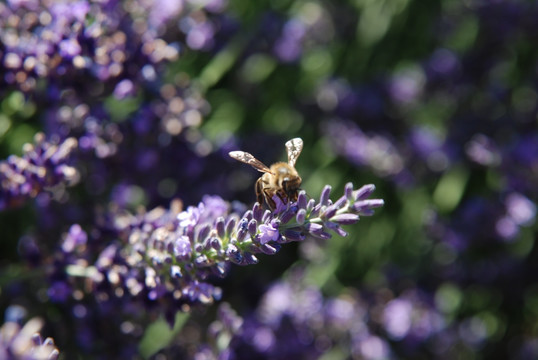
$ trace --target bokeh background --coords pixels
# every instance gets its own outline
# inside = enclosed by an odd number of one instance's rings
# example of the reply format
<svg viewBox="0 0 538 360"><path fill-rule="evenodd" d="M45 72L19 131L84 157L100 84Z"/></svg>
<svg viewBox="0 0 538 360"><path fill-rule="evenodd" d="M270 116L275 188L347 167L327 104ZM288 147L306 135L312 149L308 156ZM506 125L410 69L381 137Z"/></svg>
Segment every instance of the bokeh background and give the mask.
<svg viewBox="0 0 538 360"><path fill-rule="evenodd" d="M0 181L0 309L7 314L24 308L24 317L38 316L46 320L42 333L53 337L64 359L117 358L418 359L530 359L538 357L538 277L535 221L538 177L538 49L538 4L523 0L456 0L226 1L82 1L10 0L0 4ZM386 200L383 209L347 229L349 236L287 244L274 256L261 256L257 265L232 268L226 279L214 279L232 309L214 304L179 316L171 329L154 308L139 306L128 317L80 290L61 288L54 264L63 261L59 248L73 224L80 224L93 244L84 255L93 260L108 242L120 236L110 222L119 212L141 213L180 198L185 206L197 204L206 193L251 206L255 199L253 185L260 173L227 157L230 150L246 150L267 164L285 159L284 142L298 136L306 143L296 166L308 195L317 199L324 185L330 184L339 195L347 182L376 185L375 196Z"/></svg>

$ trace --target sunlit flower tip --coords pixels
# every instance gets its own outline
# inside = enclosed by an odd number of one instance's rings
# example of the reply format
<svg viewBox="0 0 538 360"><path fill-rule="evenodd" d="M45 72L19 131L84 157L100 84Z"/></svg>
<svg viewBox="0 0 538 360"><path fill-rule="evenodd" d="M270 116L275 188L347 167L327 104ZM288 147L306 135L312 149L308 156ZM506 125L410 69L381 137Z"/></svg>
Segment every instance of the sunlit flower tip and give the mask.
<svg viewBox="0 0 538 360"><path fill-rule="evenodd" d="M192 227L196 225L198 221L200 216L200 212L198 208L191 206L189 206L186 211L183 211L177 215L177 219L179 220L179 226L185 228L187 228Z"/></svg>
<svg viewBox="0 0 538 360"><path fill-rule="evenodd" d="M189 238L184 235L179 237L176 241L174 245L174 254L175 256L179 261L183 260L187 260L191 257L192 249L191 244Z"/></svg>
<svg viewBox="0 0 538 360"><path fill-rule="evenodd" d="M235 245L231 244L229 244L227 249L226 250L226 255L230 260L232 262L239 265L243 263L243 256L240 251Z"/></svg>
<svg viewBox="0 0 538 360"><path fill-rule="evenodd" d="M245 252L244 255L244 260L245 264L250 265L254 265L258 263L258 260L256 256L249 252Z"/></svg>
<svg viewBox="0 0 538 360"><path fill-rule="evenodd" d="M172 265L170 268L170 274L172 278L181 278L182 276L181 268L177 265Z"/></svg>
<svg viewBox="0 0 538 360"><path fill-rule="evenodd" d="M251 219L248 224L248 230L251 236L252 236L256 235L257 231L257 221L255 219Z"/></svg>
<svg viewBox="0 0 538 360"><path fill-rule="evenodd" d="M330 185L326 185L323 189L321 194L320 197L319 204L324 205L328 205L330 193L331 193L331 189L332 189Z"/></svg>
<svg viewBox="0 0 538 360"><path fill-rule="evenodd" d="M298 195L297 202L297 207L300 209L305 209L307 205L308 200L306 194L307 193L303 190L301 190Z"/></svg>
<svg viewBox="0 0 538 360"><path fill-rule="evenodd" d="M332 217L330 220L341 225L350 225L356 223L359 219L359 215L355 214L345 213L341 214L338 214Z"/></svg>
<svg viewBox="0 0 538 360"><path fill-rule="evenodd" d="M300 225L304 224L306 216L306 209L302 208L301 207L297 213L296 218L296 222Z"/></svg>
<svg viewBox="0 0 538 360"><path fill-rule="evenodd" d="M295 230L287 229L284 233L284 237L283 242L301 241L305 241L306 236L304 232Z"/></svg>
<svg viewBox="0 0 538 360"><path fill-rule="evenodd" d="M247 216L247 212L244 217L240 220L238 226L238 230L242 230L247 231L248 229L249 220L250 220Z"/></svg>
<svg viewBox="0 0 538 360"><path fill-rule="evenodd" d="M212 267L213 271L214 274L219 277L224 278L228 271L228 269L225 263L219 263L215 265L217 266Z"/></svg>
<svg viewBox="0 0 538 360"><path fill-rule="evenodd" d="M353 199L353 185L351 182L347 182L344 189L344 195L347 200L350 201Z"/></svg>
<svg viewBox="0 0 538 360"><path fill-rule="evenodd" d="M262 245L267 243L270 241L275 241L277 240L279 236L278 227L275 227L273 223L269 224L263 224L259 226L260 234L259 240Z"/></svg>
<svg viewBox="0 0 538 360"><path fill-rule="evenodd" d="M354 194L355 201L357 201L365 199L369 197L375 190L375 185L371 184L369 184L363 186L357 190L355 192L355 196Z"/></svg>

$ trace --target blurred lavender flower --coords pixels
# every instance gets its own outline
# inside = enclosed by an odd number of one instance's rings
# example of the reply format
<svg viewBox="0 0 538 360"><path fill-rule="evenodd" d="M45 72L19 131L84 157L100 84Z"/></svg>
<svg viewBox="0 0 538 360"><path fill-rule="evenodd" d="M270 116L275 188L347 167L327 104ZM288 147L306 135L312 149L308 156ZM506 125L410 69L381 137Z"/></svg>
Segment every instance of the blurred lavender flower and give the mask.
<svg viewBox="0 0 538 360"><path fill-rule="evenodd" d="M79 179L79 173L75 168L69 165L72 153L77 147L77 140L73 138L68 138L61 141L56 137L47 140L43 133L37 133L34 138L34 144L24 144L22 157L12 155L0 163L0 210L18 205L27 198L34 198L43 192L47 192L51 196L57 199L61 197L66 187L77 183Z"/></svg>
<svg viewBox="0 0 538 360"><path fill-rule="evenodd" d="M0 328L0 358L8 360L54 360L58 359L60 353L56 347L52 338L47 338L43 340L39 332L43 326L43 321L39 318L33 318L28 321L22 326L20 324L20 319L12 318L9 314L14 309L11 307L6 310L6 320Z"/></svg>
<svg viewBox="0 0 538 360"><path fill-rule="evenodd" d="M389 301L385 306L383 313L383 325L388 334L391 339L399 341L407 338L411 342L421 343L444 329L445 325L442 315L431 305L425 301L418 295L416 291L409 291L396 298Z"/></svg>
<svg viewBox="0 0 538 360"><path fill-rule="evenodd" d="M405 173L405 159L390 139L380 134L366 135L358 126L351 122L338 120L335 119L324 124L324 129L328 134L328 138L332 139L331 144L337 153L345 157L351 162L356 165L370 167L374 172L380 176L397 178Z"/></svg>

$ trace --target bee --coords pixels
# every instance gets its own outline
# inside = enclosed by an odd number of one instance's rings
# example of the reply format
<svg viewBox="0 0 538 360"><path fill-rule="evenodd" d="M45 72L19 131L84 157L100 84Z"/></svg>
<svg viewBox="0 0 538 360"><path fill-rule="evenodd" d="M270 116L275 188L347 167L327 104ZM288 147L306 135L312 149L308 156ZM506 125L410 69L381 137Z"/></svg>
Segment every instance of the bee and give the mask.
<svg viewBox="0 0 538 360"><path fill-rule="evenodd" d="M257 170L264 173L256 182L255 186L255 190L258 203L263 204L264 200L268 207L274 212L276 205L273 198L276 194L285 204L289 201L296 201L298 196L298 191L301 184L302 180L295 168L295 164L303 148L303 142L301 138L295 138L285 142L288 158L288 162L279 162L275 163L269 167L249 153L242 151L235 151L229 152L229 156L237 160L250 165Z"/></svg>

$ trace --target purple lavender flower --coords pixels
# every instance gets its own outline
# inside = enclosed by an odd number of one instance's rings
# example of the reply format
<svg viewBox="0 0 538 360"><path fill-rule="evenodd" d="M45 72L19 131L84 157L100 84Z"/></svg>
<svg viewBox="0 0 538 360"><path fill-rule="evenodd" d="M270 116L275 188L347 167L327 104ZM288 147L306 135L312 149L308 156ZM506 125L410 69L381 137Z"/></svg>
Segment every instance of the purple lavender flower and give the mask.
<svg viewBox="0 0 538 360"><path fill-rule="evenodd" d="M209 282L210 276L225 277L232 262L241 266L258 263L256 253L275 254L284 242L305 240L308 236L327 239L331 237L330 231L345 236L341 226L353 224L359 220L359 215L371 215L374 208L384 205L382 200L366 200L373 190L373 184L354 191L349 183L344 195L334 203L330 200L330 186L324 189L321 202L317 204L306 201L306 194L302 191L296 204L288 204L273 213L269 211L263 212L260 205L256 204L241 217L230 211L230 206L217 196L205 196L197 206L190 206L183 211L159 208L137 217L118 214L113 223L119 234L124 234L125 241L107 246L93 266L70 257L66 272L73 277L83 276L91 280L97 294L104 290L112 290L117 298L119 289L122 296L145 301L160 301L169 304L163 311L177 311L181 305L208 304L221 297L221 290ZM68 250L85 243L84 233L74 224L66 238L63 246ZM304 214L300 223L296 222L297 214L301 209ZM109 298L103 294L101 298Z"/></svg>

